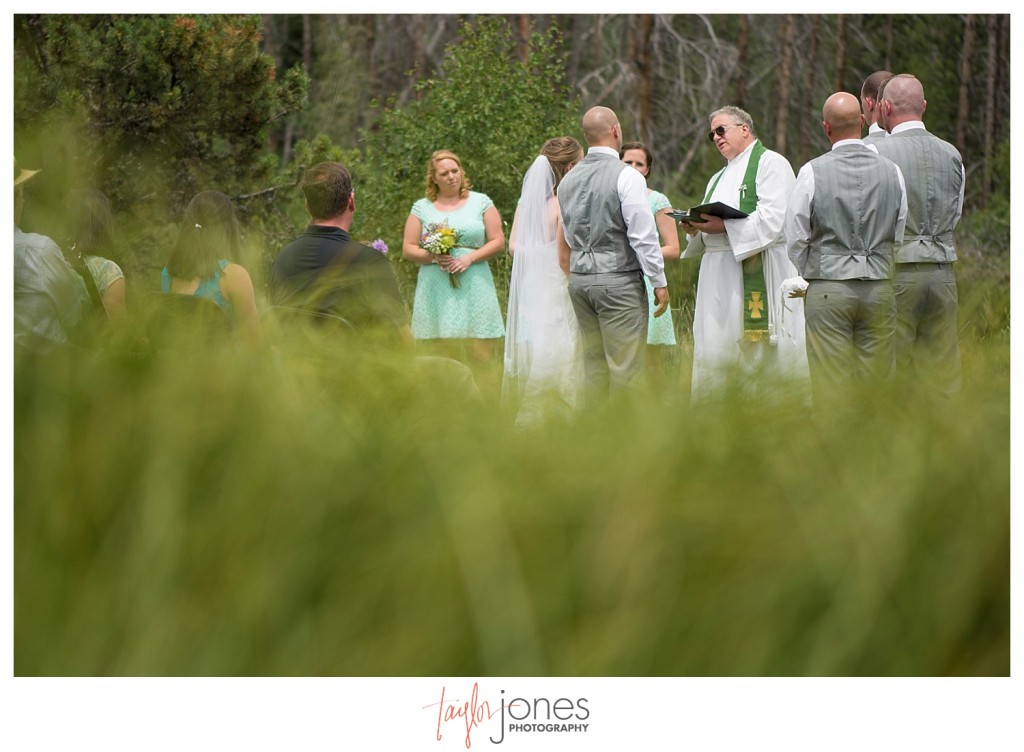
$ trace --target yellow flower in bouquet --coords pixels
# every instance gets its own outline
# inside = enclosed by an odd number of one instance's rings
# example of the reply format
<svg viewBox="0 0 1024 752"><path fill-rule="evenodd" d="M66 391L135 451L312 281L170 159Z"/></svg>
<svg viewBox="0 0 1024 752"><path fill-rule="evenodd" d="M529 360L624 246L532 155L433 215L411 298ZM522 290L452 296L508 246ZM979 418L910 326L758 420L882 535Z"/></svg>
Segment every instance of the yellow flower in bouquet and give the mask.
<svg viewBox="0 0 1024 752"><path fill-rule="evenodd" d="M429 224L425 227L420 239L420 246L429 253L433 255L450 255L453 248L458 246L459 238L459 233L445 222ZM458 288L461 284L456 274L449 273L450 284L454 288Z"/></svg>

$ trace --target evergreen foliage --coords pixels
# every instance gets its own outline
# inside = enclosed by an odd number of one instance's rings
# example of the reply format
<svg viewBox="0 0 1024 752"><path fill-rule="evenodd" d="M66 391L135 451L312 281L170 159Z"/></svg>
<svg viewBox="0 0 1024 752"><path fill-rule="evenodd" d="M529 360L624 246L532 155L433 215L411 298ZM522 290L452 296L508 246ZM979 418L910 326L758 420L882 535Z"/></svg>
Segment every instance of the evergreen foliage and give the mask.
<svg viewBox="0 0 1024 752"><path fill-rule="evenodd" d="M272 60L261 52L262 25L259 16L215 15L66 15L16 16L15 73L15 147L23 164L45 168L51 197L58 199L67 186L99 185L116 205L160 221L175 216L195 192L212 187L230 194L268 180L277 161L266 150L269 126L276 118L302 107L309 79L301 67L291 68L279 82Z"/></svg>
<svg viewBox="0 0 1024 752"><path fill-rule="evenodd" d="M353 168L358 197L357 229L361 237L383 237L391 248L400 250L403 229L412 203L424 196L427 161L433 151L448 148L459 155L474 190L487 194L495 203L508 233L525 172L547 138L570 134L582 142L579 126L581 105L566 83L559 34L555 28L531 34L525 63L517 59L515 43L507 21L499 17L484 17L462 24L459 41L449 47L438 75L417 83L417 98L401 108L392 100L374 130L364 133L365 159ZM410 298L416 267L392 254L404 293ZM494 260L500 300L504 301L509 260L505 255Z"/></svg>

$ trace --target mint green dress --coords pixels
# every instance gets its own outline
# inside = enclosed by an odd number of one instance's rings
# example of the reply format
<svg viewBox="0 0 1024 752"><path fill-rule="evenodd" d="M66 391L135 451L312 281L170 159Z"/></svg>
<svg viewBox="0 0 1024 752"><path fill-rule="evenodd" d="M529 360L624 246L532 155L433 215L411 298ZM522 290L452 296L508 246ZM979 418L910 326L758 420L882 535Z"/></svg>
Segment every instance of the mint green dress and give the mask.
<svg viewBox="0 0 1024 752"><path fill-rule="evenodd" d="M95 284L100 297L104 294L109 286L118 279L123 279L124 275L120 267L114 262L108 259L102 257L90 255L83 256L84 263L93 278Z"/></svg>
<svg viewBox="0 0 1024 752"><path fill-rule="evenodd" d="M427 264L420 267L414 296L411 327L415 339L465 338L472 339L491 339L504 337L505 331L493 277L488 262L482 261L473 264L458 277L462 285L457 289L451 286L448 274L437 265ZM445 221L460 234L460 246L452 250L453 257L460 257L482 246L486 241L483 214L494 204L485 194L470 192L466 203L454 212L441 212L426 198L418 200L410 212L419 219L425 229L428 225Z"/></svg>
<svg viewBox="0 0 1024 752"><path fill-rule="evenodd" d="M649 313L648 334L647 345L676 345L677 341L675 335L671 309L667 310L663 315L657 318L653 316L655 305L653 288L649 279L644 277L648 293ZM656 191L650 191L648 195L648 200L652 213L656 215L660 211L671 208L671 204L665 195Z"/></svg>

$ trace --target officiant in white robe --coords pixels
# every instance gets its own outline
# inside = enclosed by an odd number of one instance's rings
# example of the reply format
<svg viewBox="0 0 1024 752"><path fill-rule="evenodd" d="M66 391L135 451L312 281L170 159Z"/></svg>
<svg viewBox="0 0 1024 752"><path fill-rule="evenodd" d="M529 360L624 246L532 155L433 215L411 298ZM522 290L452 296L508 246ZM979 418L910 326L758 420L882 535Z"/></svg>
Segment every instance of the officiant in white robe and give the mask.
<svg viewBox="0 0 1024 752"><path fill-rule="evenodd" d="M694 355L691 392L695 398L724 384L725 373L765 368L784 376L805 381L809 379L805 346L803 299L782 297L782 282L798 275L786 252L783 228L789 193L796 179L792 168L784 156L764 148L756 137L749 114L737 107L725 107L712 113L710 138L728 164L709 180L703 203L719 202L744 211L750 216L727 220L705 215L706 223L682 223L690 238L682 259L701 257L693 327Z"/></svg>

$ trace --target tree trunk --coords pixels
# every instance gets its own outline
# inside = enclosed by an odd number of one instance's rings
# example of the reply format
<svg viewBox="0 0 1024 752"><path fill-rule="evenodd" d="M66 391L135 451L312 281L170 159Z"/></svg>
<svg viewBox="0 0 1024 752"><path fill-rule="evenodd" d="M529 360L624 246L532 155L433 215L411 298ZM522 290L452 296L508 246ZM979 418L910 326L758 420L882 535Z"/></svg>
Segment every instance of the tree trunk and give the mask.
<svg viewBox="0 0 1024 752"><path fill-rule="evenodd" d="M287 121L282 141L281 154L282 165L286 166L290 163L292 155L292 145L294 137L295 126L295 122L293 118L289 118Z"/></svg>
<svg viewBox="0 0 1024 752"><path fill-rule="evenodd" d="M363 17L363 24L367 61L367 88L369 101L379 100L383 99L383 94L380 90L380 82L378 73L377 34L377 16L373 14L368 14Z"/></svg>
<svg viewBox="0 0 1024 752"><path fill-rule="evenodd" d="M520 61L525 64L527 60L528 54L530 34L530 25L531 16L527 14L519 14L517 19L518 23L518 32L517 45Z"/></svg>
<svg viewBox="0 0 1024 752"><path fill-rule="evenodd" d="M608 17L604 14L598 14L594 16L594 29L591 44L591 53L595 48L599 51L603 51L604 45L604 27Z"/></svg>
<svg viewBox="0 0 1024 752"><path fill-rule="evenodd" d="M969 92L971 76L971 60L974 48L974 25L975 15L967 14L964 20L964 30L960 61L960 77L959 100L956 133L956 145L960 150L962 155L966 153L970 113L969 108Z"/></svg>
<svg viewBox="0 0 1024 752"><path fill-rule="evenodd" d="M746 72L748 68L750 34L748 14L740 14L738 19L739 23L737 43L737 66L738 74L736 80L736 93L735 98L736 106L746 109Z"/></svg>
<svg viewBox="0 0 1024 752"><path fill-rule="evenodd" d="M795 15L788 14L782 18L781 33L779 37L779 46L781 54L776 90L775 136L772 148L777 151L785 153L787 144L787 119L792 73L792 66L796 19Z"/></svg>
<svg viewBox="0 0 1024 752"><path fill-rule="evenodd" d="M813 112L820 105L814 100L816 91L815 86L815 73L818 68L817 64L819 44L820 24L821 16L814 14L811 19L811 29L808 43L806 87L804 100L808 111ZM808 161L811 150L811 143L810 139L813 129L805 127L799 128L800 140L798 154L798 160L801 165Z"/></svg>
<svg viewBox="0 0 1024 752"><path fill-rule="evenodd" d="M311 71L313 62L313 31L312 16L305 13L302 17L302 61L306 71Z"/></svg>
<svg viewBox="0 0 1024 752"><path fill-rule="evenodd" d="M649 144L652 136L651 119L651 68L650 64L651 36L653 21L652 16L648 14L642 14L638 18L635 41L636 53L634 59L638 79L637 88L638 110L638 134L643 141Z"/></svg>
<svg viewBox="0 0 1024 752"><path fill-rule="evenodd" d="M263 36L263 52L273 58L275 66L279 71L282 66L282 61L280 52L281 44L277 21L279 16L271 14L262 14Z"/></svg>
<svg viewBox="0 0 1024 752"><path fill-rule="evenodd" d="M846 63L846 45L847 37L846 16L841 14L837 17L836 36L835 65L835 74L833 91L842 91L844 86Z"/></svg>
<svg viewBox="0 0 1024 752"><path fill-rule="evenodd" d="M885 46L883 62L881 70L892 70L892 59L894 28L893 15L889 14L886 18L885 35Z"/></svg>
<svg viewBox="0 0 1024 752"><path fill-rule="evenodd" d="M579 69L585 33L583 26L590 17L585 15L569 15L565 33L569 46L569 52L566 77L568 85L575 87L579 79Z"/></svg>
<svg viewBox="0 0 1024 752"><path fill-rule="evenodd" d="M425 28L424 17L418 14L413 16L412 25L413 32L411 36L413 44L413 67L415 79L424 79L427 75L426 67L427 61L426 54L423 43ZM416 91L416 99L422 99L424 95L424 91Z"/></svg>
<svg viewBox="0 0 1024 752"><path fill-rule="evenodd" d="M1002 139L1010 117L1010 83L1009 79L1011 70L1010 19L1009 15L1001 16L999 43L999 59L997 67L999 74L999 96L997 100L997 114L996 118L997 140Z"/></svg>
<svg viewBox="0 0 1024 752"><path fill-rule="evenodd" d="M263 52L273 59L276 72L279 76L283 68L283 60L281 52L282 44L281 36L279 32L278 23L279 16L265 13L262 17L263 27ZM270 128L268 136L268 143L271 151L284 157L282 150L283 146L279 128Z"/></svg>
<svg viewBox="0 0 1024 752"><path fill-rule="evenodd" d="M987 203L988 199L992 192L993 182L993 165L995 138L996 84L998 73L997 63L998 59L999 15L989 15L987 21L987 67L983 151L983 180L981 200L983 204Z"/></svg>

